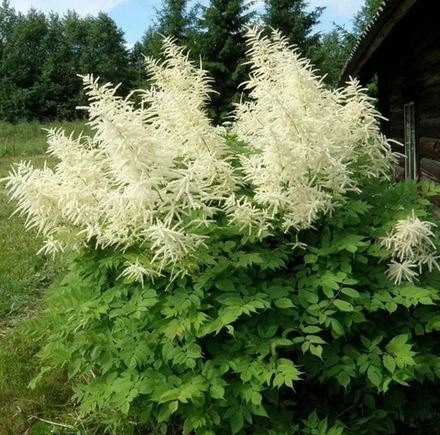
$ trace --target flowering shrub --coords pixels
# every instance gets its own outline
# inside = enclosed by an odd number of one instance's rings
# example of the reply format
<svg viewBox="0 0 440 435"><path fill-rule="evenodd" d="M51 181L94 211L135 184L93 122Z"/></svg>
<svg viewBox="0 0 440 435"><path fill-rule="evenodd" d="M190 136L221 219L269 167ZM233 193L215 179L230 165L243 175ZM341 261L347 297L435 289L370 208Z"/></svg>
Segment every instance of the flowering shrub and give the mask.
<svg viewBox="0 0 440 435"><path fill-rule="evenodd" d="M100 87L93 77L83 77L91 102L88 109L95 137L75 140L59 131L49 131L49 152L61 159L55 170L37 170L22 162L7 179L12 198L18 199L18 211L28 215L28 227L36 227L47 237L42 252L74 251L70 273L47 293L45 311L27 324L29 333L45 342L41 355L51 366L68 365L69 376L78 379L75 398L85 413L97 412L116 431L145 425L164 434L175 423L185 434L324 434L331 435L392 433L395 421L430 417L440 370L436 332L440 327L440 276L434 252L439 248L426 196L437 194L435 186L392 182L390 168L395 159L376 122L379 116L355 81L339 92L324 89L306 61L300 59L276 32L270 40L249 29L250 101L238 105L232 127L212 127L203 110L209 94L209 79L169 39L164 42L165 63L146 60L153 84L150 90L142 92L140 108L118 97L109 85ZM424 396L423 406L405 408L415 390ZM412 266L420 267L418 278Z"/></svg>

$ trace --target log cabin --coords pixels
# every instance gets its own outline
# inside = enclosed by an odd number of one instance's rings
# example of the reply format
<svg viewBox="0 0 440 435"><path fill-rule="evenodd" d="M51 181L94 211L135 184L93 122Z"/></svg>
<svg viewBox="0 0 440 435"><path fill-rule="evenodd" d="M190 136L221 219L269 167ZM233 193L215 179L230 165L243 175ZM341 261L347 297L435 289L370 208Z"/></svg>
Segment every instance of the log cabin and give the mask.
<svg viewBox="0 0 440 435"><path fill-rule="evenodd" d="M440 184L440 30L438 8L439 0L384 0L370 25L359 39L344 68L340 80L341 87L351 77L357 77L362 85L366 85L376 76L377 82L378 109L387 120L382 123L382 129L386 136L404 144L404 148L395 149L407 157L401 160L398 170L402 176L430 180ZM433 199L436 205L440 205L440 196Z"/></svg>

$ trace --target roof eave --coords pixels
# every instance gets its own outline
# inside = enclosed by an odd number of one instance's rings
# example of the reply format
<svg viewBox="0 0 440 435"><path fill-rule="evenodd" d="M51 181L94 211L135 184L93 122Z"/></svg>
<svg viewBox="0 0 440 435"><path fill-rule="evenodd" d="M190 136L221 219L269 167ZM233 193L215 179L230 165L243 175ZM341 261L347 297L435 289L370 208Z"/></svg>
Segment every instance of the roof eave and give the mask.
<svg viewBox="0 0 440 435"><path fill-rule="evenodd" d="M418 0L388 0L382 4L372 22L361 36L348 59L341 74L339 81L339 86L343 86L348 81L350 77L359 77L364 69L365 66L374 54L386 39L396 25L405 15Z"/></svg>

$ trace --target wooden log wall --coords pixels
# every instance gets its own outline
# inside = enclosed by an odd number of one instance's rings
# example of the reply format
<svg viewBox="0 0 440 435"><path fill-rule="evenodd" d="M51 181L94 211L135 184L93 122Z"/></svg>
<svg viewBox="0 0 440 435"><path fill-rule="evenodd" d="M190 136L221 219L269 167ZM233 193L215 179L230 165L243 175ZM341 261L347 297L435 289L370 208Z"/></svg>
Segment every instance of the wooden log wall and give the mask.
<svg viewBox="0 0 440 435"><path fill-rule="evenodd" d="M389 121L385 126L384 131L387 136L402 143L404 142L404 114L403 109L405 104L414 101L416 109L416 128L418 157L420 170L420 178L440 183L440 27L437 22L438 20L434 12L438 6L437 1L433 0L418 1L410 12L394 27L391 35L370 61L375 63L374 68L369 64L369 68L376 69L379 79L379 108ZM395 146L394 150L403 153L403 148ZM434 200L440 206L440 197Z"/></svg>

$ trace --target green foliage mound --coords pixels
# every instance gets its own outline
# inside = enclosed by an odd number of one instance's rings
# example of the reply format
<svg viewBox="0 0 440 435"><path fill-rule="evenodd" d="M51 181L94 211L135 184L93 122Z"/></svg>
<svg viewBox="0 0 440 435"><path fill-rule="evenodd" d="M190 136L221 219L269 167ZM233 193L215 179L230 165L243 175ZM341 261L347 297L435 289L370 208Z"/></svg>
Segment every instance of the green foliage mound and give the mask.
<svg viewBox="0 0 440 435"><path fill-rule="evenodd" d="M89 111L95 137L75 140L54 131L49 135L50 151L62 160L55 170L36 171L27 164L20 165L7 179L11 195L19 201L19 209L28 214L28 226L37 227L46 237L44 252L75 249L69 274L47 292L43 314L27 323L28 333L45 344L40 354L50 368L64 366L76 383L74 399L85 414L97 414L113 433L139 432L146 427L154 433L169 433L177 429L186 434L348 435L393 433L396 422L418 422L434 417L440 366L438 342L440 273L436 253L440 246L427 197L439 193L432 184L396 183L387 178L393 159L386 139L378 132L377 115L365 94L352 82L345 91L326 91L310 70L275 32L270 41L250 29L251 101L238 106L232 129L211 126L202 109L209 93L208 80L170 41L165 41L165 64L149 63L155 85L141 97L145 102L140 109L115 96L108 85L101 88L89 77L84 78L91 100Z"/></svg>
<svg viewBox="0 0 440 435"><path fill-rule="evenodd" d="M76 397L85 412L102 412L109 423L129 421L149 424L164 434L170 422L181 421L184 433L211 434L223 433L276 434L368 434L393 433L394 423L430 419L437 403L436 387L440 373L438 330L440 326L439 294L440 276L438 272L427 273L418 282L395 285L387 278L385 257L389 254L375 241L386 233L390 223L415 208L419 216L429 217L414 182L392 185L375 180L365 184L361 195L347 196L344 206L316 224L316 229L291 236L278 231L260 241L245 236L219 218L210 236L209 248L200 255L204 266L189 276L172 280L168 274L143 286L118 278L131 252L121 253L113 249L85 251L78 255L70 273L61 285L52 288L47 297L47 309L40 318L30 323L31 329L43 333L49 324L48 343L41 355L55 365L69 364L69 375L93 373L89 383L77 386ZM308 244L304 249L291 247L300 241Z"/></svg>

